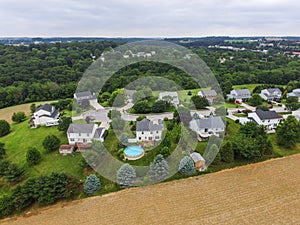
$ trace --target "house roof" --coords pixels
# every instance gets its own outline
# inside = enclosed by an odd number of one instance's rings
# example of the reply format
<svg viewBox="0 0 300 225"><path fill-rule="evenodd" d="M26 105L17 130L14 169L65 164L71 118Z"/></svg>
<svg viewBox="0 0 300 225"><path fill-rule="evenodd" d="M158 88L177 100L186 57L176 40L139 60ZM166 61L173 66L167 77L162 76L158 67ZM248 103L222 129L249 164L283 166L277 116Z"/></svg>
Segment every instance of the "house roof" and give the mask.
<svg viewBox="0 0 300 225"><path fill-rule="evenodd" d="M202 155L196 152L194 152L190 154L190 156L192 159L194 163L196 163L200 161L205 161L205 159L201 156Z"/></svg>
<svg viewBox="0 0 300 225"><path fill-rule="evenodd" d="M75 146L71 145L61 145L59 149L62 150L70 150Z"/></svg>
<svg viewBox="0 0 300 225"><path fill-rule="evenodd" d="M178 93L176 92L162 92L159 94L160 98L162 98L167 96L174 97L172 98L176 97L177 98L178 97Z"/></svg>
<svg viewBox="0 0 300 225"><path fill-rule="evenodd" d="M94 133L94 138L97 139L101 138L102 130L103 132L104 128L97 128L95 134Z"/></svg>
<svg viewBox="0 0 300 225"><path fill-rule="evenodd" d="M237 94L237 95L241 96L246 95L251 95L250 91L247 89L236 89L238 90L234 90Z"/></svg>
<svg viewBox="0 0 300 225"><path fill-rule="evenodd" d="M207 118L201 118L196 120L197 126L201 129L210 128L214 129L212 128L225 128L225 125L221 117L217 116L218 117L211 116Z"/></svg>
<svg viewBox="0 0 300 225"><path fill-rule="evenodd" d="M163 127L162 123L154 124L153 121L151 121L145 118L141 121L137 121L136 127L136 131L160 131L164 128Z"/></svg>
<svg viewBox="0 0 300 225"><path fill-rule="evenodd" d="M264 111L260 109L257 109L256 112L257 116L262 120L271 119L278 119L280 118L278 114L274 111Z"/></svg>
<svg viewBox="0 0 300 225"><path fill-rule="evenodd" d="M202 92L201 90L202 96L206 97L204 96L217 96L217 94L215 90L202 90Z"/></svg>
<svg viewBox="0 0 300 225"><path fill-rule="evenodd" d="M70 124L68 129L67 133L92 133L94 129L95 126L98 126L94 124Z"/></svg>
<svg viewBox="0 0 300 225"><path fill-rule="evenodd" d="M51 113L55 110L55 107L49 104L43 104L45 105L41 105L41 106L37 108L36 112L40 110L43 110L48 112Z"/></svg>
<svg viewBox="0 0 300 225"><path fill-rule="evenodd" d="M280 94L281 96L282 93L280 89L278 88L269 88L271 89L266 89L267 92L268 90L269 95L275 95Z"/></svg>
<svg viewBox="0 0 300 225"><path fill-rule="evenodd" d="M76 98L80 98L94 96L94 94L89 91L86 91L82 92L76 92L75 94Z"/></svg>

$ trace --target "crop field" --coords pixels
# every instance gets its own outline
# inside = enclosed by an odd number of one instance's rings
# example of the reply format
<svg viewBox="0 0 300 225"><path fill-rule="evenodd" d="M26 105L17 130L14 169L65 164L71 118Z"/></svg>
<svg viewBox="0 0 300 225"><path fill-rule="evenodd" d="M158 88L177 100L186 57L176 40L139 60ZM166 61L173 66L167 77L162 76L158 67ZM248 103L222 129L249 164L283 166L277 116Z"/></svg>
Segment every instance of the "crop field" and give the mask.
<svg viewBox="0 0 300 225"><path fill-rule="evenodd" d="M267 161L260 163L248 165L211 174L145 187L133 188L110 194L57 205L29 212L23 216L4 220L0 224L22 224L26 225L45 224L168 224L300 224L300 154L284 158Z"/></svg>

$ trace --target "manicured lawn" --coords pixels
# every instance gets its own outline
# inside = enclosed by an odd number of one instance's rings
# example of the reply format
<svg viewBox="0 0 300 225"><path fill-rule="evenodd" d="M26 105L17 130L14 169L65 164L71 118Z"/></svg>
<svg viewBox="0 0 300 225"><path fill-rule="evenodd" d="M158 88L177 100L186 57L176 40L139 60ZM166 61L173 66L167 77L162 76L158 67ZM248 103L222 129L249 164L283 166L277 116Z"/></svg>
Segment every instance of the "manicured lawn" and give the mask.
<svg viewBox="0 0 300 225"><path fill-rule="evenodd" d="M240 127L240 124L239 123L235 123L234 121L230 119L226 119L227 122L226 131L227 136L229 137L236 134L238 131Z"/></svg>
<svg viewBox="0 0 300 225"><path fill-rule="evenodd" d="M37 165L33 167L28 167L25 174L27 176L37 176L43 174L47 174L53 172L65 172L76 176L82 178L83 176L81 171L80 162L82 157L81 154L76 154L73 156L63 156L58 153L58 150L54 152L50 153L45 153L45 150L43 148L42 143L44 139L47 135L51 134L55 135L60 138L62 144L66 144L68 143L66 135L62 132L58 131L57 127L42 127L34 129L30 129L28 125L28 121L18 124L12 124L11 129L11 133L4 137L0 138L0 142L5 143L5 147L7 154L7 159L21 166L23 165L27 167L26 165L26 152L29 147L34 147L38 149L42 154L42 161Z"/></svg>

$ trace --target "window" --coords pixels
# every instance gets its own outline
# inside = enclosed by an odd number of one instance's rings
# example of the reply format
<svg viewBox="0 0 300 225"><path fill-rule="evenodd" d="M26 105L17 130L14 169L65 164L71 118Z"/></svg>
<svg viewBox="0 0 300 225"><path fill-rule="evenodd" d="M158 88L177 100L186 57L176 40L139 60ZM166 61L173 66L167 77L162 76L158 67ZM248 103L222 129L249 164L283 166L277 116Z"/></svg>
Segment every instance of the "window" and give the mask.
<svg viewBox="0 0 300 225"><path fill-rule="evenodd" d="M160 131L156 131L156 134L160 133L158 132Z"/></svg>
<svg viewBox="0 0 300 225"><path fill-rule="evenodd" d="M144 134L144 131L142 131L142 134Z"/></svg>
<svg viewBox="0 0 300 225"><path fill-rule="evenodd" d="M89 135L91 134L87 133L87 137L89 137Z"/></svg>
<svg viewBox="0 0 300 225"><path fill-rule="evenodd" d="M150 142L152 139L152 137L149 137Z"/></svg>
<svg viewBox="0 0 300 225"><path fill-rule="evenodd" d="M139 137L139 140L141 140L141 137Z"/></svg>
<svg viewBox="0 0 300 225"><path fill-rule="evenodd" d="M154 134L153 133L151 130L150 134Z"/></svg>
<svg viewBox="0 0 300 225"><path fill-rule="evenodd" d="M76 140L74 138L70 138L70 141L73 142Z"/></svg>
<svg viewBox="0 0 300 225"><path fill-rule="evenodd" d="M158 136L156 136L155 139L157 139L157 140L161 138Z"/></svg>
<svg viewBox="0 0 300 225"><path fill-rule="evenodd" d="M78 133L78 136L81 136L81 133Z"/></svg>

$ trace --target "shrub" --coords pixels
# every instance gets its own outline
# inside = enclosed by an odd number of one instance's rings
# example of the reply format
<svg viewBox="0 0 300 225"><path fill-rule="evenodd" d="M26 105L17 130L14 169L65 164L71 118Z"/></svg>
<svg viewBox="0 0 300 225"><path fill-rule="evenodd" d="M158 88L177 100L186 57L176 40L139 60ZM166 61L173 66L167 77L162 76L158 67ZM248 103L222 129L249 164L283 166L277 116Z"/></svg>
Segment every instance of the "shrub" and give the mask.
<svg viewBox="0 0 300 225"><path fill-rule="evenodd" d="M133 185L134 182L136 178L136 172L132 166L128 164L125 164L121 166L117 173L117 182L120 186L122 188L127 188Z"/></svg>
<svg viewBox="0 0 300 225"><path fill-rule="evenodd" d="M42 144L43 144L44 149L48 152L52 152L53 151L58 150L58 149L60 145L60 140L57 136L53 135L48 135L44 140Z"/></svg>
<svg viewBox="0 0 300 225"><path fill-rule="evenodd" d="M26 118L26 116L24 112L16 112L18 113L13 113L12 117L12 121L18 123L23 122Z"/></svg>

